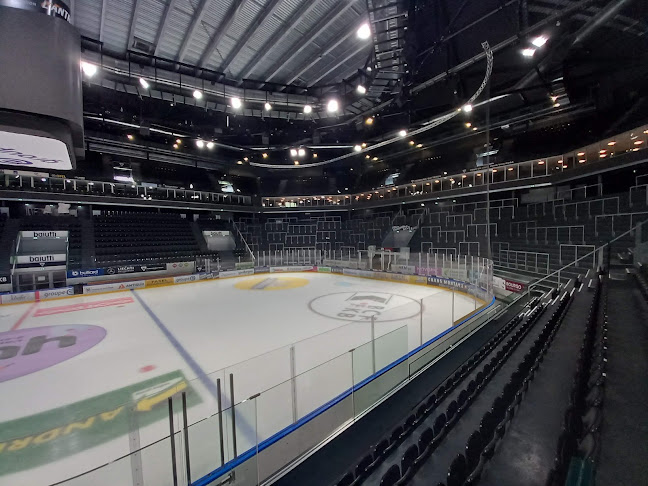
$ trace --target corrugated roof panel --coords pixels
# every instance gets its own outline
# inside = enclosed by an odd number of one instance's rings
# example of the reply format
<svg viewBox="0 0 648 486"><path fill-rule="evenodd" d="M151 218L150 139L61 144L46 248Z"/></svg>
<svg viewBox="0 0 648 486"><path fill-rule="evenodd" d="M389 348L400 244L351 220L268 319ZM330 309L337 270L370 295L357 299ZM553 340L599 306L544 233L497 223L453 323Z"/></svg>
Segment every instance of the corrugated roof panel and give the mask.
<svg viewBox="0 0 648 486"><path fill-rule="evenodd" d="M141 3L139 9L138 16L135 20L135 26L134 35L139 38L150 43L154 43L158 31L161 26L162 17L166 6L166 2L161 0L136 0Z"/></svg>
<svg viewBox="0 0 648 486"><path fill-rule="evenodd" d="M119 2L106 2L106 11L104 14L104 44L109 50L126 51L130 26L134 5L134 0L122 0Z"/></svg>
<svg viewBox="0 0 648 486"><path fill-rule="evenodd" d="M301 6L304 1L313 1L311 0L284 0L278 4L274 11L273 15L269 16L259 27L256 31L246 43L246 48L242 50L237 59L230 64L230 69L234 76L239 76L241 71L259 50L264 50L264 55L270 51L272 47L267 45L272 36L280 29L288 28L285 24L288 18Z"/></svg>
<svg viewBox="0 0 648 486"><path fill-rule="evenodd" d="M330 6L338 3L337 0L326 0L328 1L318 2L310 12L299 22L290 29L281 41L275 45L269 46L267 53L261 60L252 73L250 77L255 78L263 77L262 75L269 72L282 57L290 50L302 42L310 42L314 39L306 37L307 34L319 20L329 12ZM280 28L285 29L284 25Z"/></svg>
<svg viewBox="0 0 648 486"><path fill-rule="evenodd" d="M240 9L239 13L233 21L227 33L222 39L221 44L218 48L221 58L225 59L234 47L239 41L243 42L244 40L240 39L241 36L256 17L267 2L266 0L261 1L255 0L246 2L245 8ZM217 70L221 63L219 62L212 67ZM215 58L209 61L211 65L214 62ZM228 71L232 70L230 65Z"/></svg>
<svg viewBox="0 0 648 486"><path fill-rule="evenodd" d="M76 0L74 14L74 24L82 35L95 39L99 39L101 13L102 3L95 0Z"/></svg>
<svg viewBox="0 0 648 486"><path fill-rule="evenodd" d="M222 22L232 2L224 0L211 0L206 3L200 26L196 29L194 37L190 41L184 62L191 63L197 63L201 57L210 40Z"/></svg>
<svg viewBox="0 0 648 486"><path fill-rule="evenodd" d="M185 35L189 28L191 22L193 11L189 12L186 5L180 6L169 13L168 28L165 34L160 40L158 54L159 56L174 59L177 55Z"/></svg>

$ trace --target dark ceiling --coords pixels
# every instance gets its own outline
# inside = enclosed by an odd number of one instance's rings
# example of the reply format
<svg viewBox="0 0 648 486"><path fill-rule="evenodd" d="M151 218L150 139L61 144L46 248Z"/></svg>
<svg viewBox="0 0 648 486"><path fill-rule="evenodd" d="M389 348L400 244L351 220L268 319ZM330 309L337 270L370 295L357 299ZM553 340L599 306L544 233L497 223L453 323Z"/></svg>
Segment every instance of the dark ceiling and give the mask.
<svg viewBox="0 0 648 486"><path fill-rule="evenodd" d="M469 167L486 144L486 127L491 144L499 150L495 161L518 160L560 151L645 121L648 65L648 3L638 0L388 0L377 1L282 0L228 2L204 0L197 2L137 0L125 2L103 2L77 2L75 23L86 37L84 58L100 62L107 69L84 86L86 129L107 144L136 132L132 145L145 144L149 150L164 149L207 158L220 170L257 177L313 177L350 172L369 180L391 170L407 168L411 173L433 176L450 167ZM493 50L493 70L486 89L475 102L473 109L415 137L406 137L372 151L373 144L395 138L399 129L415 130L431 120L462 107L483 81L486 70L482 41ZM147 69L180 77L180 86L160 83L147 90L137 89L137 73ZM206 97L198 102L185 92L190 83L199 83ZM364 42L354 34L363 21L371 25L372 37ZM242 97L245 109L238 111L229 106L229 92ZM306 154L296 167L289 148L305 147ZM336 97L341 109L335 114L325 113L326 101ZM196 138L215 141L212 152L195 147ZM365 142L369 152L354 153L353 146ZM306 102L315 106L312 116L302 113ZM540 35L548 41L539 48L531 43ZM263 100L272 99L273 111L263 111ZM91 7L96 11L100 24L89 22ZM177 149L171 148L179 134L185 142ZM363 96L355 90L358 83L369 88ZM127 71L109 68L109 63L128 67ZM147 17L154 4L160 15ZM532 56L523 56L523 49L536 49ZM364 122L373 115L373 125Z"/></svg>

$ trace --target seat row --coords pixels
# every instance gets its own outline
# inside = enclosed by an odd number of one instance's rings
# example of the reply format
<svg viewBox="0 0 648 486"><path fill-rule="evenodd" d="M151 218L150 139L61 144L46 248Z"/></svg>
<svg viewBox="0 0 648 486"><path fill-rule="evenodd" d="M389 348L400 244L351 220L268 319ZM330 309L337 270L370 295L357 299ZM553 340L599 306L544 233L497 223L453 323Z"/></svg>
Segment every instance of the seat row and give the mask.
<svg viewBox="0 0 648 486"><path fill-rule="evenodd" d="M466 453L457 455L449 467L447 477L447 485L457 486L462 485L470 478L470 484L475 484L479 477L484 461L480 459L483 450L488 450L492 454L498 438L495 433L497 427L505 417L504 399L495 400L492 410L493 415L487 415L482 420L483 428L473 433L469 438ZM546 305L542 304L535 309L502 348L491 359L476 376L477 387L472 387L472 380L465 391L469 393L466 406L460 408L458 414L452 414L454 401L450 403L446 417L452 416L452 426L459 417L486 386L521 343L546 309ZM419 437L418 456L413 463L408 461L407 453L413 455L413 448L408 449L401 459L400 470L397 465L393 465L381 479L381 486L403 485L410 480L423 462L429 459L435 449L425 445L425 438L423 434L429 434L426 428ZM510 380L502 393L508 398L512 390L512 385ZM470 393L473 388L474 392Z"/></svg>
<svg viewBox="0 0 648 486"><path fill-rule="evenodd" d="M361 459L354 469L346 474L337 482L337 486L356 486L360 484L412 433L416 426L424 422L427 418L463 380L467 376L476 369L479 364L519 325L523 318L521 314L516 316L485 344L459 369L416 407L416 412L409 415L402 425L395 427L389 435L378 442L371 452ZM432 428L428 428L429 432L425 432L425 441L429 443L430 452L440 443L449 427L447 423L453 421L459 410L459 401L464 407L469 396L476 391L477 387L483 385L484 379L484 373L480 372L471 382L459 400L449 406L446 414L442 414L437 417ZM407 456L408 464L414 453L410 452ZM387 473L394 477L393 466ZM538 303L536 298L533 302L533 306Z"/></svg>
<svg viewBox="0 0 648 486"><path fill-rule="evenodd" d="M599 274L594 298L589 310L587 325L583 337L573 381L569 403L563 421L553 468L546 482L546 486L561 486L565 484L594 484L589 482L593 477L594 465L600 449L600 429L603 417L601 409L604 397L605 371L607 360L607 285L603 276Z"/></svg>
<svg viewBox="0 0 648 486"><path fill-rule="evenodd" d="M485 413L481 420L479 428L471 434L467 442L464 452L457 455L448 469L447 486L472 486L478 484L483 470L488 461L494 456L497 444L503 439L505 433L521 403L528 388L553 341L571 301L569 294L565 294L549 320L504 387L501 393L494 400L490 410Z"/></svg>

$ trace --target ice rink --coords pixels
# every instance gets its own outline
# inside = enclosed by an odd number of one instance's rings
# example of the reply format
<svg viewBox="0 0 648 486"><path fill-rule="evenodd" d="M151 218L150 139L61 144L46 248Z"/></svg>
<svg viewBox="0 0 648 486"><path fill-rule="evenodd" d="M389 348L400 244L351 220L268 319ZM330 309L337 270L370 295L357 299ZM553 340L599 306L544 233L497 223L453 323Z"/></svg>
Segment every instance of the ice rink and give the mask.
<svg viewBox="0 0 648 486"><path fill-rule="evenodd" d="M144 480L169 469L167 446L154 442L168 433L167 399L179 390L186 391L190 425L214 414L218 379L224 390L232 373L236 384L234 403L284 383L294 374L301 375L380 336L394 335L392 348L385 356L399 356L433 338L482 305L469 296L435 287L308 272L267 274L199 282L173 286L78 297L0 307L0 485L50 485L103 465L147 445L141 473ZM347 387L346 379L299 401L298 418L306 414ZM239 452L291 422L279 416L274 422L239 444ZM210 456L192 463L194 479L221 465ZM121 474L133 481L129 459L110 464L113 479ZM223 391L223 407L228 408L233 400L228 389ZM69 485L89 484L90 476L81 476ZM202 441L198 426L189 440ZM244 419L237 424L249 436ZM101 486L101 481L92 480L92 486ZM306 382L302 387L322 386Z"/></svg>

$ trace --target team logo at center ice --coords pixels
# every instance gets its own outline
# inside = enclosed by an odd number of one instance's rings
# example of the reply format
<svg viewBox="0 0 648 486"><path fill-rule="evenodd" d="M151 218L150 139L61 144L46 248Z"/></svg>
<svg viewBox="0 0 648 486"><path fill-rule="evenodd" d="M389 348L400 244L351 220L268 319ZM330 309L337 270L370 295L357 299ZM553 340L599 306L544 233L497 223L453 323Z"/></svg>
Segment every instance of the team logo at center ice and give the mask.
<svg viewBox="0 0 648 486"><path fill-rule="evenodd" d="M309 304L309 308L314 312L323 316L343 321L370 322L373 318L375 322L387 322L403 320L414 317L420 313L421 307L420 302L402 295L369 291L344 292L325 295L312 300Z"/></svg>

